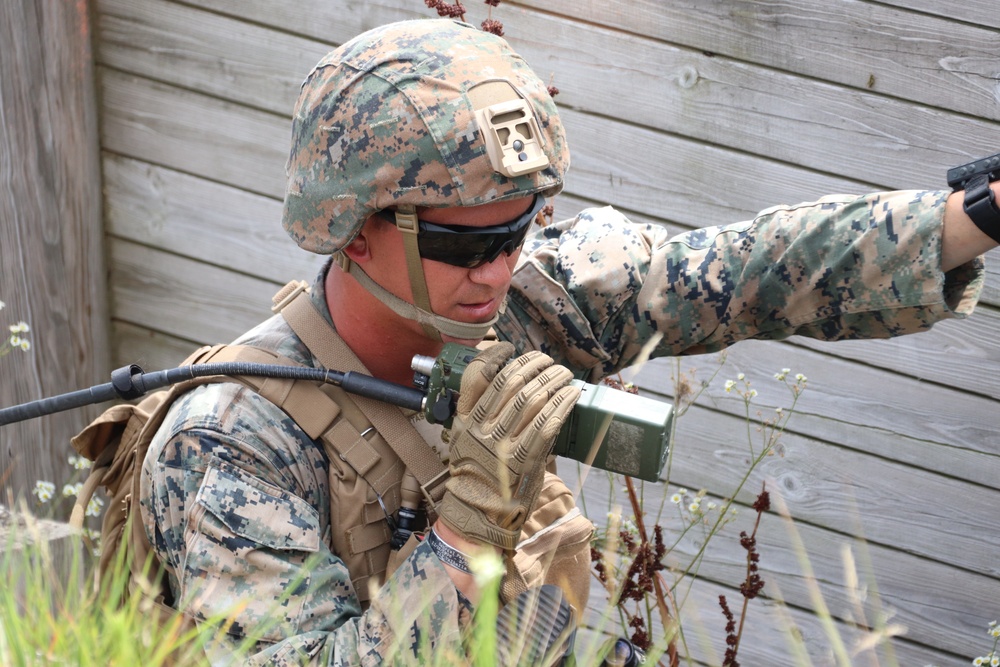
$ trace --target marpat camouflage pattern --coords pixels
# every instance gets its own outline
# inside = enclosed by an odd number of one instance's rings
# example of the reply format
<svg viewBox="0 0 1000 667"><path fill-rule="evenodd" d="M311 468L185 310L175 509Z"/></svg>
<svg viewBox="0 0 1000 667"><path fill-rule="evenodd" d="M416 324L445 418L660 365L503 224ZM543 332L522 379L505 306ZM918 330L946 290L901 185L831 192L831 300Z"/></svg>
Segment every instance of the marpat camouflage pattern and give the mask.
<svg viewBox="0 0 1000 667"><path fill-rule="evenodd" d="M354 39L322 60L307 77L294 113L291 151L286 170L289 177L283 217L284 228L300 246L315 253L330 254L349 244L369 214L393 206L469 206L541 192L550 197L560 191L570 161L561 122L545 85L502 39L463 23L438 18L390 24ZM507 80L531 106L540 126L548 168L510 179L493 170L469 97L469 88L486 80Z"/></svg>

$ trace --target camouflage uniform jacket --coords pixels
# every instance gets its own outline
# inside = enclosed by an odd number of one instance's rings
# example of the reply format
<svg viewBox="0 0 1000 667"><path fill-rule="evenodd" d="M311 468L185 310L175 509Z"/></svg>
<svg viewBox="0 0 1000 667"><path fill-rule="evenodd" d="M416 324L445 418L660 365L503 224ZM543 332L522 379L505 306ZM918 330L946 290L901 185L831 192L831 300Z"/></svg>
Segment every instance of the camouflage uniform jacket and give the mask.
<svg viewBox="0 0 1000 667"><path fill-rule="evenodd" d="M984 280L981 259L943 275L939 268L944 192L902 192L827 198L816 203L771 208L747 223L697 230L668 240L663 228L632 224L612 208L588 209L569 221L547 227L527 242L513 279L509 307L496 326L501 338L512 341L519 350L539 348L583 376L595 379L630 365L647 339L660 334L654 356L710 352L745 338L781 338L796 334L829 340L890 336L924 330L937 320L969 314ZM253 663L298 664L305 655L315 664L379 664L395 645L407 656L421 643L458 651L460 601L442 566L425 545L418 548L374 597L363 614L343 564L330 550L327 466L323 452L282 412L241 385L227 383L200 387L176 402L151 447L143 467L143 520L179 603L200 619L236 611L228 635L219 639L213 655L222 661L242 637L257 633ZM319 364L277 316L237 340L273 350L311 366ZM327 313L321 279L312 288L320 312Z"/></svg>

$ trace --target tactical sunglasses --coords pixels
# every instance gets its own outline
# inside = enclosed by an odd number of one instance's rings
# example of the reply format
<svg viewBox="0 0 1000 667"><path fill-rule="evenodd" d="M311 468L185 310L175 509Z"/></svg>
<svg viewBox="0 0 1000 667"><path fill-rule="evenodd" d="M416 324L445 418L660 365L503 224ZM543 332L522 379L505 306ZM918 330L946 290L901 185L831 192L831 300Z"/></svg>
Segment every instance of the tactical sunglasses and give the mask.
<svg viewBox="0 0 1000 667"><path fill-rule="evenodd" d="M436 261L459 267L470 269L492 262L502 253L509 255L516 251L523 243L531 223L544 206L546 199L536 194L528 211L512 221L488 227L477 227L461 225L441 225L418 219L418 230L417 239L420 256L425 259ZM380 215L389 221L395 223L394 212L390 210L381 210Z"/></svg>

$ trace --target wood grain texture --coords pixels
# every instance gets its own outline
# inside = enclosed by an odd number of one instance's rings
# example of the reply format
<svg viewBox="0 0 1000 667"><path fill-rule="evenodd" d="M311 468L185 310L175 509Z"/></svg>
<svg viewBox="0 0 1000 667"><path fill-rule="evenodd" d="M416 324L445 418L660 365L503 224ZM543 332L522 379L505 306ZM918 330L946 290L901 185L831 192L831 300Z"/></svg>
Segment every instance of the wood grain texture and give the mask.
<svg viewBox="0 0 1000 667"><path fill-rule="evenodd" d="M21 320L29 323L31 350L27 353L17 350L0 360L0 406L9 406L105 382L109 358L108 319L106 302L97 133L97 116L86 2L68 3L57 0L15 0L0 4L0 202L0 298L7 306L0 314L1 336L8 337L7 327ZM31 489L38 479L60 484L69 479L69 440L96 411L92 408L0 427L0 502Z"/></svg>
<svg viewBox="0 0 1000 667"><path fill-rule="evenodd" d="M1000 120L1000 110L996 103L1000 49L996 26L986 27L979 21L966 23L876 2L855 2L848 0L725 0L709 3L686 0L665 4L656 0L639 0L626 4L601 2L597 0L555 0L546 3L546 9L571 18L585 15L588 22L772 68L916 102L927 107L952 110L994 121ZM994 8L981 13L996 20Z"/></svg>

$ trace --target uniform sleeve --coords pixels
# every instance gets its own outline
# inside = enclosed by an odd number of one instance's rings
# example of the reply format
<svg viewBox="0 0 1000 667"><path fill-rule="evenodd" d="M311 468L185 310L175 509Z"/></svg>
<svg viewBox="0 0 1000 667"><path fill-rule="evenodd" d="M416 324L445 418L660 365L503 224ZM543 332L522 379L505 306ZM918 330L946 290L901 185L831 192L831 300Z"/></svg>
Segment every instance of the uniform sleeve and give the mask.
<svg viewBox="0 0 1000 667"><path fill-rule="evenodd" d="M200 622L216 622L223 628L206 649L212 664L234 664L234 655L248 656L245 665L378 665L430 646L457 651L459 607L456 589L435 555L419 546L392 576L363 614L345 565L328 547L329 507L324 480L328 470L322 452L284 413L249 390L234 384L213 384L193 391L175 402L144 460L141 483L142 519L155 552L166 570L175 605Z"/></svg>
<svg viewBox="0 0 1000 667"><path fill-rule="evenodd" d="M825 340L889 337L924 330L943 318L963 317L971 312L983 284L982 258L944 274L940 269L941 227L947 191L899 191L861 196L831 196L815 202L767 209L752 220L726 226L701 228L670 239L660 226L634 224L612 208L588 209L572 220L548 227L526 246L514 275L508 309L497 325L497 333L520 349L540 349L564 364L597 378L633 364L647 341L658 339L651 356L695 354L717 351L745 338L779 339L798 334Z"/></svg>

